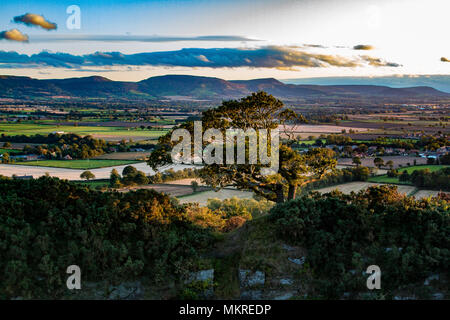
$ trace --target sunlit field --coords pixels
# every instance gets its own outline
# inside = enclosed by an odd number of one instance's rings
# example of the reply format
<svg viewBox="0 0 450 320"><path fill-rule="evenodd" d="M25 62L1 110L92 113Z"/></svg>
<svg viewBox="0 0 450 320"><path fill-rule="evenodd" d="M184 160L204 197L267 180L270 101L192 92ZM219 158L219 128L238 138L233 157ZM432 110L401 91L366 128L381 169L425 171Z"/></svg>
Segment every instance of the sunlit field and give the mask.
<svg viewBox="0 0 450 320"><path fill-rule="evenodd" d="M77 169L92 169L108 167L137 163L139 161L121 160L43 160L39 161L34 161L18 162L14 164L21 165L33 166L50 167L60 168Z"/></svg>

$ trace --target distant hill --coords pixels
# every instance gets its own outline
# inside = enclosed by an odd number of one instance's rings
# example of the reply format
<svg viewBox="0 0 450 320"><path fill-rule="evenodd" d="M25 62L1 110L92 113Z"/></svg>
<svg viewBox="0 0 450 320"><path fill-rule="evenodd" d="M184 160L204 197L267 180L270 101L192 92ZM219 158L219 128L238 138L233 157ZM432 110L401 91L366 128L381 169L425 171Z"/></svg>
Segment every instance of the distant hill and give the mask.
<svg viewBox="0 0 450 320"><path fill-rule="evenodd" d="M295 100L314 99L375 99L392 100L405 99L409 100L420 99L450 99L450 94L425 86L401 88L393 88L388 86L370 85L326 85L304 84L287 84L272 78L248 80L227 81L219 78L182 75L166 75L153 77L139 82L132 82L114 81L99 76L79 78L40 80L27 77L7 76L0 76L0 97L25 99L62 97L85 98L121 98L125 99L180 100L187 99L218 100L242 97L256 91L263 90L281 99Z"/></svg>
<svg viewBox="0 0 450 320"><path fill-rule="evenodd" d="M282 80L283 83L290 84L304 84L327 85L373 85L386 86L394 88L425 86L433 88L450 94L450 75L403 75L401 76L390 76L368 77L322 77L312 78L290 79Z"/></svg>

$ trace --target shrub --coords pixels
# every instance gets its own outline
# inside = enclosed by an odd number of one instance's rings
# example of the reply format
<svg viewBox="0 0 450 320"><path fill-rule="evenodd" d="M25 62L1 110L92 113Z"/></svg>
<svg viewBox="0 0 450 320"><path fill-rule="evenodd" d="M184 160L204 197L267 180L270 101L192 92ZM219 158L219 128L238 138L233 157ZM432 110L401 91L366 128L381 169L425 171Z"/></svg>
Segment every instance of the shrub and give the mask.
<svg viewBox="0 0 450 320"><path fill-rule="evenodd" d="M380 186L369 188L356 194L347 195L337 192L322 195L315 193L275 206L271 211L270 219L275 225L279 236L286 242L303 247L308 251L307 260L317 276L315 283L320 293L329 298L338 298L346 291L365 291L365 279L361 275L370 264L379 265L383 273L383 284L381 289L383 293L390 293L401 286L423 281L430 273L448 272L450 260L450 214L447 202L436 200L423 200L417 201L413 198L400 195L394 186ZM351 274L349 270L354 270L356 276Z"/></svg>

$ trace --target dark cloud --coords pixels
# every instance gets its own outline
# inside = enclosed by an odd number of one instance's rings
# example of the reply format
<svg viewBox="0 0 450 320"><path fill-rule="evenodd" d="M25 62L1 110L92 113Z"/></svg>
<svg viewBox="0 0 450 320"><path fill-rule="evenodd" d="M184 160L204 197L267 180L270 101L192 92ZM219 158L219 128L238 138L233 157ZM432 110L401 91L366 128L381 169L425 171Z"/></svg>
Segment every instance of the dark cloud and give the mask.
<svg viewBox="0 0 450 320"><path fill-rule="evenodd" d="M370 66L379 67L400 67L401 65L397 63L392 62L388 62L383 60L382 59L368 56L361 56L362 59L367 62Z"/></svg>
<svg viewBox="0 0 450 320"><path fill-rule="evenodd" d="M359 44L361 45L356 45L352 48L355 50L372 50L375 48L371 45L367 45Z"/></svg>
<svg viewBox="0 0 450 320"><path fill-rule="evenodd" d="M338 67L356 67L368 64L374 66L388 66L395 67L400 65L393 63L385 62L380 59L364 56L353 58L349 58L336 55L319 54L306 52L288 47L269 46L252 49L240 48L215 48L209 49L193 48L162 52L149 52L133 54L125 54L118 52L100 52L79 56L63 53L57 53L43 52L29 56L19 54L15 52L0 52L0 62L5 67L16 66L27 67L31 66L73 68L108 66L166 66L226 68L242 67L261 68L277 68L283 70L288 70L298 67L307 67L312 68L333 66Z"/></svg>
<svg viewBox="0 0 450 320"><path fill-rule="evenodd" d="M22 23L28 26L39 26L47 30L53 30L57 29L57 25L47 20L42 16L37 14L27 13L25 15L19 16L14 17L13 21L17 23Z"/></svg>
<svg viewBox="0 0 450 320"><path fill-rule="evenodd" d="M15 29L11 29L13 30L4 31L0 32L0 39L4 39L13 41L26 42L28 41L28 36L24 34L22 34L19 30Z"/></svg>
<svg viewBox="0 0 450 320"><path fill-rule="evenodd" d="M445 62L450 62L450 59L449 59L445 57L441 57L440 61Z"/></svg>

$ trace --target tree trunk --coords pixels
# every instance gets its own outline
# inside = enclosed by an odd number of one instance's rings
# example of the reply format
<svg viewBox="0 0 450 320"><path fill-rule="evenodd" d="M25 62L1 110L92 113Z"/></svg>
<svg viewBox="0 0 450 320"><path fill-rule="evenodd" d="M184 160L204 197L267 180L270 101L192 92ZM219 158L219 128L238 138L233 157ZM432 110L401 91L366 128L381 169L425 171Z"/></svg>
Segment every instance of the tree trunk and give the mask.
<svg viewBox="0 0 450 320"><path fill-rule="evenodd" d="M283 185L281 184L277 184L276 189L277 200L275 201L278 203L283 203L284 201Z"/></svg>
<svg viewBox="0 0 450 320"><path fill-rule="evenodd" d="M288 194L288 200L292 200L295 199L296 195L297 187L297 185L289 185Z"/></svg>

